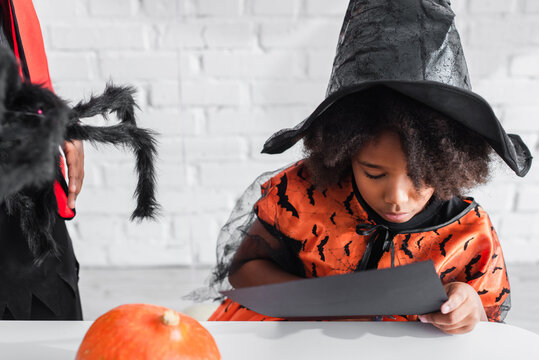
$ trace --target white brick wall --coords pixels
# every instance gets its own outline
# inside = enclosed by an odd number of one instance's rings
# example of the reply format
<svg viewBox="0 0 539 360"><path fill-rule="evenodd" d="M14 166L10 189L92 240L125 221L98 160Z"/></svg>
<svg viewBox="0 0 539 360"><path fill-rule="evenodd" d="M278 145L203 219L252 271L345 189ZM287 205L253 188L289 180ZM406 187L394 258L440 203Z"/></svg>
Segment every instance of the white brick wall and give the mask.
<svg viewBox="0 0 539 360"><path fill-rule="evenodd" d="M127 219L133 207L132 193L135 184L132 154L108 148L98 151L86 146L86 181L77 205L78 215L70 226L77 255L83 265L108 266L138 266L213 263L216 234L241 191L261 172L283 166L301 156L300 147L278 156L259 155L264 140L276 130L294 125L310 113L324 96L338 34L348 0L34 0L42 25L54 86L61 96L76 101L102 89L107 80L133 84L139 91L137 97L141 107L140 124L160 132L159 183L159 198L163 206L163 214L157 223L131 224ZM492 103L508 130L520 132L538 159L539 116L539 0L453 0L458 26L464 43L474 89ZM527 178L519 179L500 166L490 184L473 192L489 212L502 240L507 259L514 261L539 261L539 192L539 166L537 162ZM103 122L92 118L91 123Z"/></svg>

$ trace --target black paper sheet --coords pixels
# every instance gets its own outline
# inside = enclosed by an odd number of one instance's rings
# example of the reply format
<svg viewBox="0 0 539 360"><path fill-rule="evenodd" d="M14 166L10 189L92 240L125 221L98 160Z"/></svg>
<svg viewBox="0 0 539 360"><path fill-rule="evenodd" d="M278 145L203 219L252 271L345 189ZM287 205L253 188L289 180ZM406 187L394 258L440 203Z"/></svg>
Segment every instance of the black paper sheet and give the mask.
<svg viewBox="0 0 539 360"><path fill-rule="evenodd" d="M226 296L236 302L254 311L267 316L300 319L346 318L370 315L416 315L439 311L442 304L448 299L432 261L425 261L390 269L370 270L340 275L294 281L276 284L243 288L221 292Z"/></svg>

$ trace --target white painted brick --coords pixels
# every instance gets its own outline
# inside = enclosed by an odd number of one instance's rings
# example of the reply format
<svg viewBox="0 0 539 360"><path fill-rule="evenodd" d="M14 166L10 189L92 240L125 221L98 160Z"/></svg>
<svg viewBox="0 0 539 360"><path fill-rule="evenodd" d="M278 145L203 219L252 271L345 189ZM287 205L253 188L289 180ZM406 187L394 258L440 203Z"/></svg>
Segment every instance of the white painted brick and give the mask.
<svg viewBox="0 0 539 360"><path fill-rule="evenodd" d="M504 217L506 213L504 212L489 212L488 214L491 222L496 231L501 228L502 224L503 217Z"/></svg>
<svg viewBox="0 0 539 360"><path fill-rule="evenodd" d="M138 9L138 4L139 4L137 0L116 0L112 1L108 0L92 0L88 2L90 15L101 17L112 17L116 18L129 17L135 15Z"/></svg>
<svg viewBox="0 0 539 360"><path fill-rule="evenodd" d="M217 240L218 228L213 222L212 225L214 226L197 227L193 236L193 241L194 259L198 264L213 265L217 262L216 252Z"/></svg>
<svg viewBox="0 0 539 360"><path fill-rule="evenodd" d="M176 54L172 53L108 53L101 56L101 71L103 77L111 76L117 79L128 80L130 81L142 79L150 80L161 79L174 79L178 77L178 58Z"/></svg>
<svg viewBox="0 0 539 360"><path fill-rule="evenodd" d="M451 8L455 13L458 16L466 14L468 9L468 5L471 0L452 0L451 2L450 0L451 6Z"/></svg>
<svg viewBox="0 0 539 360"><path fill-rule="evenodd" d="M258 176L265 172L275 170L272 168L268 168L268 165L259 162L249 161L243 161L245 162L233 163L227 163L223 164L219 163L203 163L199 164L201 181L201 184L210 188L214 187L229 188L237 194L241 194Z"/></svg>
<svg viewBox="0 0 539 360"><path fill-rule="evenodd" d="M233 82L219 82L199 81L197 82L182 82L180 92L181 101L183 105L238 105L245 101L246 93L241 84Z"/></svg>
<svg viewBox="0 0 539 360"><path fill-rule="evenodd" d="M535 77L539 76L539 51L537 51L533 54L529 54L516 56L512 59L510 66L510 71L511 75L520 76L530 76Z"/></svg>
<svg viewBox="0 0 539 360"><path fill-rule="evenodd" d="M270 107L266 109L257 108L252 111L246 110L239 110L227 108L211 109L208 114L208 132L214 134L227 134L264 135L269 136L280 129L285 128L293 127L308 115L313 110L309 108L293 107Z"/></svg>
<svg viewBox="0 0 539 360"><path fill-rule="evenodd" d="M49 31L52 39L51 44L53 48L58 49L70 50L77 49L109 49L113 50L124 49L146 49L148 42L149 30L146 25L140 24L108 24L95 22L89 25L71 25L67 26L63 25L51 26Z"/></svg>
<svg viewBox="0 0 539 360"><path fill-rule="evenodd" d="M340 26L337 22L325 20L306 20L300 23L280 22L275 21L262 24L260 36L261 45L265 48L308 48L313 49L320 48L326 50L330 49L332 50L336 48Z"/></svg>
<svg viewBox="0 0 539 360"><path fill-rule="evenodd" d="M131 163L133 160L133 155L129 151L121 149L116 148L111 146L101 145L96 146L90 143L86 142L85 145L85 166L101 166L104 164L109 164L127 162ZM104 173L100 176L104 179Z"/></svg>
<svg viewBox="0 0 539 360"><path fill-rule="evenodd" d="M233 204L232 199L232 195L228 192L218 190L217 192L216 187L207 187L194 187L186 188L176 191L168 191L160 193L160 199L164 210L167 215L185 214L192 215L205 215L208 211L225 210L230 210ZM225 178L222 173L220 176L221 179ZM219 179L214 180L219 181Z"/></svg>
<svg viewBox="0 0 539 360"><path fill-rule="evenodd" d="M253 103L259 105L299 105L310 104L316 107L325 97L326 84L319 82L283 82L260 82L255 84L253 88Z"/></svg>
<svg viewBox="0 0 539 360"><path fill-rule="evenodd" d="M197 161L216 160L220 160L224 162L241 160L247 158L247 143L244 139L237 137L222 138L208 137L203 138L186 138L184 141L186 160L190 162Z"/></svg>
<svg viewBox="0 0 539 360"><path fill-rule="evenodd" d="M33 3L39 19L42 24L50 19L65 21L69 21L76 17L83 16L85 15L85 11L84 0L35 0Z"/></svg>
<svg viewBox="0 0 539 360"><path fill-rule="evenodd" d="M76 240L78 239L73 239L73 243L75 255L81 266L85 266L102 267L106 266L115 265L110 260L107 247L104 245L97 244L93 244L90 242L81 242Z"/></svg>
<svg viewBox="0 0 539 360"><path fill-rule="evenodd" d="M93 215L89 215L85 213L80 213L73 221L74 226L77 230L77 234L80 241L90 244L102 245L116 243L122 240L122 225L125 220L120 217L115 216Z"/></svg>
<svg viewBox="0 0 539 360"><path fill-rule="evenodd" d="M53 78L53 84L56 94L65 99L68 100L74 104L82 100L87 99L92 93L97 94L102 93L105 87L106 81L100 80L73 80L71 79L67 80L63 80L55 81ZM50 66L54 68L54 65Z"/></svg>
<svg viewBox="0 0 539 360"><path fill-rule="evenodd" d="M319 79L328 82L330 77L334 59L334 51L312 51L308 53L308 72L309 78L314 79Z"/></svg>
<svg viewBox="0 0 539 360"><path fill-rule="evenodd" d="M531 38L530 41L533 45L535 45L539 44L539 25L536 23L534 27L531 32L532 32Z"/></svg>
<svg viewBox="0 0 539 360"><path fill-rule="evenodd" d="M536 0L525 0L525 3L524 8L527 14L528 13L539 13L539 2Z"/></svg>
<svg viewBox="0 0 539 360"><path fill-rule="evenodd" d="M154 246L164 246L169 237L170 227L171 226L166 217L162 216L158 219L154 220L147 220L131 222L125 224L126 232L126 236L130 241Z"/></svg>
<svg viewBox="0 0 539 360"><path fill-rule="evenodd" d="M536 225L539 221L539 213L520 213L516 213L506 214L502 220L502 225L500 229L499 228L500 237L505 238L521 237L528 238L534 235L539 235L539 229Z"/></svg>
<svg viewBox="0 0 539 360"><path fill-rule="evenodd" d="M517 210L520 211L539 212L539 185L533 186L529 185L519 189L518 201L517 206Z"/></svg>
<svg viewBox="0 0 539 360"><path fill-rule="evenodd" d="M513 105L523 105L536 103L539 99L539 82L531 80L519 79L494 79L492 80L484 80L477 82L474 88L474 91L483 97L492 105L506 104Z"/></svg>
<svg viewBox="0 0 539 360"><path fill-rule="evenodd" d="M176 218L174 225L176 231L183 233L187 230L192 244L194 261L199 264L215 264L216 242L219 229L215 215L211 214L207 214L202 216L190 216L186 218Z"/></svg>
<svg viewBox="0 0 539 360"><path fill-rule="evenodd" d="M473 0L469 2L469 9L472 14L501 14L510 12L514 10L516 6L516 0Z"/></svg>
<svg viewBox="0 0 539 360"><path fill-rule="evenodd" d="M537 258L536 254L539 249L539 241L535 238L531 238L514 237L510 238L504 238L502 241L503 252L504 258L507 263L519 262L522 263L522 262L535 263Z"/></svg>
<svg viewBox="0 0 539 360"><path fill-rule="evenodd" d="M517 19L512 17L504 20L476 20L470 24L470 31L467 37L467 43L473 46L496 48L503 48L509 44L518 45L524 45L537 40L534 36L533 32L537 25L534 21L526 19Z"/></svg>
<svg viewBox="0 0 539 360"><path fill-rule="evenodd" d="M142 6L143 10L149 17L159 19L159 21L176 17L179 11L178 4L178 0L142 0Z"/></svg>
<svg viewBox="0 0 539 360"><path fill-rule="evenodd" d="M183 142L181 138L160 138L158 148L159 157L165 159L170 159L176 161L182 161L184 157L183 146Z"/></svg>
<svg viewBox="0 0 539 360"><path fill-rule="evenodd" d="M53 53L48 53L48 59L50 66L49 66L51 78L57 80L73 80L71 79L79 80L92 79L97 76L97 60L95 54L91 53Z"/></svg>
<svg viewBox="0 0 539 360"><path fill-rule="evenodd" d="M112 215L120 215L128 218L131 213L135 208L135 202L132 198L133 192L127 189L119 189L101 188L91 192L81 192L77 199L77 209L80 214L101 214L106 213Z"/></svg>
<svg viewBox="0 0 539 360"><path fill-rule="evenodd" d="M467 64L471 77L472 85L476 84L479 78L490 78L505 77L507 74L510 52L510 48L506 47L502 48L480 47L470 47L465 49L465 53Z"/></svg>
<svg viewBox="0 0 539 360"><path fill-rule="evenodd" d="M181 111L174 109L168 110L161 110L151 109L141 114L138 126L151 129L157 132L160 138L181 135L196 135L201 133L203 128L204 122L203 115L195 110L188 110Z"/></svg>
<svg viewBox="0 0 539 360"><path fill-rule="evenodd" d="M137 244L130 244L114 245L109 248L109 253L110 261L117 266L171 266L188 265L192 263L191 249L189 245L169 247L147 246L149 244L139 243Z"/></svg>
<svg viewBox="0 0 539 360"><path fill-rule="evenodd" d="M179 60L180 74L182 81L189 80L198 80L201 75L202 71L201 60L201 55L197 53L188 53L182 52L179 56Z"/></svg>
<svg viewBox="0 0 539 360"><path fill-rule="evenodd" d="M179 106L180 100L179 90L180 86L177 81L164 81L162 82L152 83L150 87L150 104L156 107L166 106L177 105Z"/></svg>
<svg viewBox="0 0 539 360"><path fill-rule="evenodd" d="M276 79L283 78L285 79L303 77L305 73L305 58L300 53L288 52L277 52L261 54L237 53L217 52L217 53L205 53L202 58L204 71L207 75L222 78L269 78Z"/></svg>
<svg viewBox="0 0 539 360"><path fill-rule="evenodd" d="M102 165L103 172L105 181L103 185L107 188L114 188L121 187L126 190L132 192L135 190L138 178L138 176L135 170L135 162L133 158L132 160L127 163L117 164L106 164Z"/></svg>
<svg viewBox="0 0 539 360"><path fill-rule="evenodd" d="M196 3L198 15L210 16L229 17L233 17L241 14L242 7L240 0L197 0Z"/></svg>
<svg viewBox="0 0 539 360"><path fill-rule="evenodd" d="M253 14L258 15L283 15L290 16L297 15L299 12L301 4L299 0L274 0L270 1L264 0L251 0L251 3Z"/></svg>
<svg viewBox="0 0 539 360"><path fill-rule="evenodd" d="M252 24L245 22L237 22L233 23L209 23L206 27L203 36L208 46L215 48L245 48L252 47L255 42L254 27Z"/></svg>
<svg viewBox="0 0 539 360"><path fill-rule="evenodd" d="M509 132L533 132L531 131L539 132L539 106L521 106L517 107L508 107L505 109L505 113L503 117L503 124L505 129Z"/></svg>
<svg viewBox="0 0 539 360"><path fill-rule="evenodd" d="M306 0L306 11L307 15L314 16L336 16L344 18L346 11L348 6L349 0L334 0L330 1L324 0Z"/></svg>
<svg viewBox="0 0 539 360"><path fill-rule="evenodd" d="M83 185L83 189L90 187L96 188L97 187L101 187L104 183L102 171L98 165L85 160ZM87 147L87 145L84 146Z"/></svg>
<svg viewBox="0 0 539 360"><path fill-rule="evenodd" d="M167 49L188 48L203 48L205 43L202 35L204 27L204 23L200 22L201 23L185 23L165 24L162 30L163 34L160 42L160 46Z"/></svg>
<svg viewBox="0 0 539 360"><path fill-rule="evenodd" d="M179 13L180 17L185 18L191 18L197 16L196 0L178 0L179 2L178 6L179 10Z"/></svg>
<svg viewBox="0 0 539 360"><path fill-rule="evenodd" d="M179 163L179 160L171 163L158 163L157 166L158 171L157 178L158 187L168 189L185 189L186 187L195 185L196 177L196 170L192 167L188 167L184 164Z"/></svg>
<svg viewBox="0 0 539 360"><path fill-rule="evenodd" d="M510 184L504 184L498 185L488 184L477 188L470 192L470 196L473 196L478 203L488 212L493 212L510 211L513 209L514 201L516 194L516 189Z"/></svg>
<svg viewBox="0 0 539 360"><path fill-rule="evenodd" d="M191 241L191 218L187 216L178 216L173 219L172 229L173 231L172 239L169 242L170 245L173 246L177 244L187 243Z"/></svg>

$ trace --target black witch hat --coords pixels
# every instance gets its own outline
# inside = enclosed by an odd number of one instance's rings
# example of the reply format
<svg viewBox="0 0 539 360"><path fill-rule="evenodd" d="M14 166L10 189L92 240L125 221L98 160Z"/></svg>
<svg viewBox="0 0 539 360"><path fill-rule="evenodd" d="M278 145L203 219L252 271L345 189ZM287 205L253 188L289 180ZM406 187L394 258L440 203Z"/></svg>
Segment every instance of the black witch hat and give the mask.
<svg viewBox="0 0 539 360"><path fill-rule="evenodd" d="M351 0L343 23L326 98L309 117L295 127L277 132L266 141L262 152L271 154L280 153L288 149L303 137L317 118L338 100L349 94L356 93L378 86L385 86L427 105L481 135L518 176L524 176L531 166L532 158L530 151L519 136L505 132L487 101L471 91L470 80L459 36L454 24L454 15L448 0Z"/></svg>

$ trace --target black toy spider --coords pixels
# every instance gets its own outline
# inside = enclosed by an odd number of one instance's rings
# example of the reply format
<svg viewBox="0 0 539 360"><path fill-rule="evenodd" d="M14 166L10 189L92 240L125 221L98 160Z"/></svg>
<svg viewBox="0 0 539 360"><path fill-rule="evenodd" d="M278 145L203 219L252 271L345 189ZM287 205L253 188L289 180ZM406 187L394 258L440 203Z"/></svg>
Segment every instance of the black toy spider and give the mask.
<svg viewBox="0 0 539 360"><path fill-rule="evenodd" d="M137 205L130 219L154 218L159 207L155 198L155 181L154 158L156 154L156 141L151 131L137 127L134 112L137 106L133 98L134 89L130 87L120 87L108 84L103 93L71 108L62 99L43 87L21 80L17 63L9 49L0 48L0 205L6 206L8 213L18 215L29 246L37 261L44 259L49 253L58 255L58 249L50 232L56 220L56 201L53 189L53 183L59 169L59 148L64 141L87 140L95 144L101 143L131 147L136 157L136 168L138 175L138 181L135 193ZM115 113L120 122L116 125L100 127L85 125L79 119L101 115L106 118L108 113Z"/></svg>

